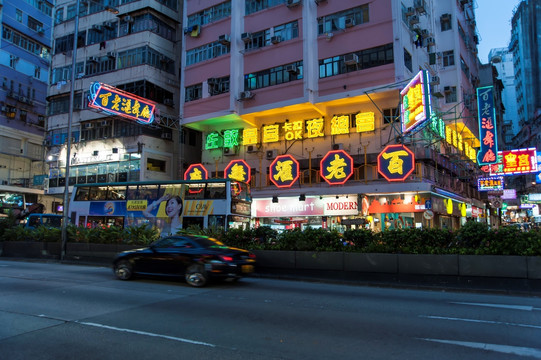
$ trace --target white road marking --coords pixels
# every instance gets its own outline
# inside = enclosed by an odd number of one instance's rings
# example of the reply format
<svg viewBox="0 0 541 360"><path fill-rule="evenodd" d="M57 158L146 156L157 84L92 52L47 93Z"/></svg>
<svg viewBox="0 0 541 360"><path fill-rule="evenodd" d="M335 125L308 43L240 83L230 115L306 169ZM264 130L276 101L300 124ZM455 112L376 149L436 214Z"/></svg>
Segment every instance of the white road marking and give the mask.
<svg viewBox="0 0 541 360"><path fill-rule="evenodd" d="M533 310L541 311L541 308L536 308L532 306L513 305L501 304L480 303L460 302L452 302L450 303L456 304L467 305L478 306L489 307L500 308L516 310L529 311L535 311Z"/></svg>
<svg viewBox="0 0 541 360"><path fill-rule="evenodd" d="M421 340L461 346L472 348L485 350L508 354L512 354L522 356L535 357L533 358L541 359L541 350L533 348L504 345L483 343L473 342L457 341L440 339L418 338Z"/></svg>
<svg viewBox="0 0 541 360"><path fill-rule="evenodd" d="M216 345L204 342L181 338L170 336L142 331L133 330L129 329L115 327L101 324L85 322L76 322L83 325L84 325L102 328L116 331L132 333L142 335L162 338L170 340L188 343L197 345L201 345L211 347L216 347Z"/></svg>
<svg viewBox="0 0 541 360"><path fill-rule="evenodd" d="M445 320L458 321L470 322L479 323L491 324L500 325L513 326L531 328L537 329L541 329L541 326L535 325L526 324L514 323L495 321L483 320L471 319L461 318L447 317L437 316L423 315L419 315L419 317L433 319Z"/></svg>

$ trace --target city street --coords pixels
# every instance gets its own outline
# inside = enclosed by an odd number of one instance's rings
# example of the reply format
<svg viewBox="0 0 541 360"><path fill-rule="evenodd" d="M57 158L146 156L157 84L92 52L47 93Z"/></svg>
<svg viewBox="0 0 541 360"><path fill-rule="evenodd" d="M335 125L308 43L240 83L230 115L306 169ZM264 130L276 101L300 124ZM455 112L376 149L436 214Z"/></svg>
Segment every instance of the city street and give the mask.
<svg viewBox="0 0 541 360"><path fill-rule="evenodd" d="M467 292L427 291L282 280L254 277L234 283L227 282L213 283L204 288L192 288L182 282L163 279L139 279L125 282L114 279L111 268L40 262L0 260L0 359L313 359L541 359L541 299L536 297L507 296Z"/></svg>

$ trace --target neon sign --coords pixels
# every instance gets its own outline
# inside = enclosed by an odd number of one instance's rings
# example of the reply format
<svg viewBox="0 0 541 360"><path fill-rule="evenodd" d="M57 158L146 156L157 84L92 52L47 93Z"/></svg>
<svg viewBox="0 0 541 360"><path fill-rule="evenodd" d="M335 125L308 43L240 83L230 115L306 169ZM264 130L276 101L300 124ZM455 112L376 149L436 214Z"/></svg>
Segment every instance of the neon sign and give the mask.
<svg viewBox="0 0 541 360"><path fill-rule="evenodd" d="M277 157L271 164L269 168L270 174L270 179L277 187L282 188L291 187L298 179L300 175L300 167L298 161L290 155L282 155Z"/></svg>
<svg viewBox="0 0 541 360"><path fill-rule="evenodd" d="M538 169L537 164L537 159L536 148L529 148L527 149L522 149L506 151L502 151L502 170L503 174L522 174L526 173L537 172Z"/></svg>
<svg viewBox="0 0 541 360"><path fill-rule="evenodd" d="M503 190L504 184L503 176L495 176L497 177L479 178L478 181L478 191L498 191Z"/></svg>
<svg viewBox="0 0 541 360"><path fill-rule="evenodd" d="M403 181L415 170L415 157L413 152L403 145L398 144L396 145L389 145L377 156L377 168L379 173L388 181Z"/></svg>
<svg viewBox="0 0 541 360"><path fill-rule="evenodd" d="M227 178L248 183L251 179L251 170L247 163L243 160L232 160L226 167L224 170L224 176L227 180Z"/></svg>
<svg viewBox="0 0 541 360"><path fill-rule="evenodd" d="M400 93L402 101L401 107L402 127L402 132L406 133L411 131L428 120L431 114L430 93L429 85L427 79L428 76L426 71L421 70Z"/></svg>
<svg viewBox="0 0 541 360"><path fill-rule="evenodd" d="M343 150L337 150L333 151L329 151L322 159L320 163L320 176L330 185L340 185L345 183L350 178L354 171L353 158Z"/></svg>
<svg viewBox="0 0 541 360"><path fill-rule="evenodd" d="M497 162L497 154L498 150L496 126L495 121L495 113L493 93L493 89L492 85L487 87L477 88L478 106L479 131L481 142L477 160L480 165L492 164Z"/></svg>
<svg viewBox="0 0 541 360"><path fill-rule="evenodd" d="M89 102L89 106L112 114L121 116L125 118L131 119L143 124L151 124L154 120L156 103L143 98L116 88L112 86L97 82L93 82L90 87Z"/></svg>

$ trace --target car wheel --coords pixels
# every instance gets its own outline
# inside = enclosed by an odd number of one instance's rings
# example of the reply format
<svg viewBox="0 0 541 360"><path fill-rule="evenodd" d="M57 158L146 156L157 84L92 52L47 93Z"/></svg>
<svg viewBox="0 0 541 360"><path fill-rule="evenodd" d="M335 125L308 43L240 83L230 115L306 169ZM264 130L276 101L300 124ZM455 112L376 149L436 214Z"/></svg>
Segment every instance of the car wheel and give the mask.
<svg viewBox="0 0 541 360"><path fill-rule="evenodd" d="M208 276L202 265L193 264L195 265L190 265L186 271L185 277L186 281L189 285L195 287L201 287L205 286L208 280Z"/></svg>
<svg viewBox="0 0 541 360"><path fill-rule="evenodd" d="M121 260L115 264L114 271L116 277L121 280L129 280L133 275L133 271L132 266L129 261L125 260Z"/></svg>

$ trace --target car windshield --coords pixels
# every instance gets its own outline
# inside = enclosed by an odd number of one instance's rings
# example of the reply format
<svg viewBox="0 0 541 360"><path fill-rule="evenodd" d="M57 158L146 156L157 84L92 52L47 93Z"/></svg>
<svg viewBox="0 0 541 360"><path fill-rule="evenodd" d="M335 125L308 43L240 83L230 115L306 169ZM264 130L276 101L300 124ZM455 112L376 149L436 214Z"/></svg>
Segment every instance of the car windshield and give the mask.
<svg viewBox="0 0 541 360"><path fill-rule="evenodd" d="M191 239L199 244L204 247L216 248L217 247L227 247L221 242L213 238L203 237L192 237Z"/></svg>

